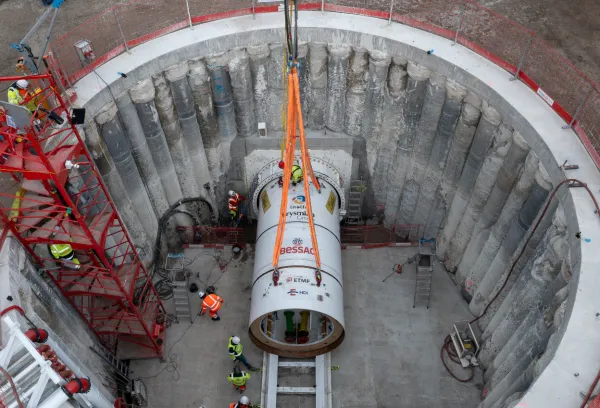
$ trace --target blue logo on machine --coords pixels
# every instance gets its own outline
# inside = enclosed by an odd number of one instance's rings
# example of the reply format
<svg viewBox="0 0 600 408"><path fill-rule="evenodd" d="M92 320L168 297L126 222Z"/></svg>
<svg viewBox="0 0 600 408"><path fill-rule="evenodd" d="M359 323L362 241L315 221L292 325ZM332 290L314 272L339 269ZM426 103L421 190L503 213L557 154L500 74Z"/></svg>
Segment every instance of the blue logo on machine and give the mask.
<svg viewBox="0 0 600 408"><path fill-rule="evenodd" d="M303 241L301 238L294 238L293 241L293 245L298 246L302 245Z"/></svg>
<svg viewBox="0 0 600 408"><path fill-rule="evenodd" d="M287 293L291 296L302 295L308 295L308 291L302 290L290 289L291 290Z"/></svg>
<svg viewBox="0 0 600 408"><path fill-rule="evenodd" d="M306 200L304 195L299 195L295 197L291 200L296 204L301 205L305 204Z"/></svg>

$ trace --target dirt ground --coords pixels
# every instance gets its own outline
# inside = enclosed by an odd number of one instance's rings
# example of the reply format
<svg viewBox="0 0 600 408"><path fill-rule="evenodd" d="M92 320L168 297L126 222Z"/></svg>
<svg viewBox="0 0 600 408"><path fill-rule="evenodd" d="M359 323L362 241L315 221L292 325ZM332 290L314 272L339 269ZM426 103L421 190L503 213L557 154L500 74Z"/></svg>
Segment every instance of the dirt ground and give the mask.
<svg viewBox="0 0 600 408"><path fill-rule="evenodd" d="M545 40L557 49L596 82L600 82L600 3L596 0L483 0L482 4L520 23L536 32ZM4 43L0 48L0 75L10 75L15 72L13 68L18 53L10 47L10 43L20 41L44 10L41 0L0 0L0 37ZM68 31L88 18L113 5L127 2L129 0L66 0L58 14L54 36L58 36ZM190 7L196 11L205 8L212 8L211 4L221 9L229 3L239 6L244 0L219 0L218 6L210 0L190 0ZM360 3L365 7L384 9L390 0L369 0ZM31 43L36 45L45 37L46 31L43 26ZM333 0L332 3L344 4L343 0ZM396 0L397 3L408 0Z"/></svg>

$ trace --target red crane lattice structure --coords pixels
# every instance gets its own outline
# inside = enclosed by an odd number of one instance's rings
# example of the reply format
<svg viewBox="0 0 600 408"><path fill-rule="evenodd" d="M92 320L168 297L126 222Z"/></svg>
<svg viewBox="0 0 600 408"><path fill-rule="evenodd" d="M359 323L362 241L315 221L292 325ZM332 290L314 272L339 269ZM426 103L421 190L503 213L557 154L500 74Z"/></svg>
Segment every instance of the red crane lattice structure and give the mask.
<svg viewBox="0 0 600 408"><path fill-rule="evenodd" d="M4 115L0 105L0 172L9 174L19 184L0 194L0 218L25 248L39 266L60 290L109 350L136 350L136 355L121 355L121 358L148 357L162 357L166 313L148 273L136 250L84 143L51 74L0 78L0 83L5 84L26 78L35 91L26 96L21 105L30 106L33 100L37 107L29 120L25 107L15 107L15 113L24 113L29 123L18 125L10 113L11 107L5 104ZM70 244L79 263L54 259L48 249L54 244Z"/></svg>

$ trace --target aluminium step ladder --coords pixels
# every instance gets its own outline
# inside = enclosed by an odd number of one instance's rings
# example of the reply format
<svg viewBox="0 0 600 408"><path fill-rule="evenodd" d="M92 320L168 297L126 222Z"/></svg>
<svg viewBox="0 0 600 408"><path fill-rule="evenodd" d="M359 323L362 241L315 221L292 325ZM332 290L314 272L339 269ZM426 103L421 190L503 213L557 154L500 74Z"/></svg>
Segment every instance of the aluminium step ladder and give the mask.
<svg viewBox="0 0 600 408"><path fill-rule="evenodd" d="M129 366L121 360L117 359L115 355L104 347L95 343L89 348L103 360L107 363L114 368L115 372L119 377L126 382L130 382L129 373Z"/></svg>
<svg viewBox="0 0 600 408"><path fill-rule="evenodd" d="M432 285L433 266L434 256L432 248L428 246L423 246L419 241L419 251L417 261L414 296L413 303L413 308L415 308L418 303L425 303L428 310L430 305L430 301Z"/></svg>
<svg viewBox="0 0 600 408"><path fill-rule="evenodd" d="M280 361L279 356L265 352L263 359L263 369L261 393L261 408L277 408L277 395L315 395L315 408L332 408L331 365L331 355L328 353L312 358L300 359L296 359L292 361ZM279 370L281 368L292 370L314 370L315 379L313 387L301 387L279 386L280 375Z"/></svg>
<svg viewBox="0 0 600 408"><path fill-rule="evenodd" d="M193 322L193 317L190 306L188 286L188 277L185 271L184 258L184 253L168 253L165 268L169 275L171 282L175 312L176 322L178 323L183 320L189 320L191 325ZM166 267L170 264L170 268Z"/></svg>
<svg viewBox="0 0 600 408"><path fill-rule="evenodd" d="M348 199L346 224L351 225L361 225L363 220L362 219L362 205L366 188L366 183L361 179L359 180L351 180Z"/></svg>

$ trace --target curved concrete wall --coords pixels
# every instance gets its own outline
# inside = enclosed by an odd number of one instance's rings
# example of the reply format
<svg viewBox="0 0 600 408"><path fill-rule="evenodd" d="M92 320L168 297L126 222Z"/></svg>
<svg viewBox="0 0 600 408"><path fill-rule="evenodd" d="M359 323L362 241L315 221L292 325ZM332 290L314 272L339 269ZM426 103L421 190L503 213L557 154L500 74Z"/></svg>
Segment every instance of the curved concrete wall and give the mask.
<svg viewBox="0 0 600 408"><path fill-rule="evenodd" d="M596 289L600 287L591 269L599 256L586 244L600 237L597 218L583 190L562 188L534 232L530 231L553 188L565 177L557 163L567 159L580 165L580 169L570 174L598 187L600 176L573 132L561 130L562 122L546 104L521 83L508 81L509 74L476 54L433 35L396 24L384 27L380 21L364 17L306 12L301 15L301 84L310 149L340 166L346 183L353 177L368 180L365 215L378 215L400 235L408 235L402 225L412 223L424 224L427 237L438 237L440 258L455 277L474 315L489 311L480 321L483 330L481 358L485 370L484 407L512 406L519 400L529 406L547 406L549 398L561 401L561 406L575 406L597 370L586 363L600 356L600 337L581 330L595 321L587 311L594 307ZM282 55L280 20L265 15L214 22L161 37L116 58L97 69L117 97L116 106L92 73L75 85L80 101L96 121L88 124L88 141L99 163L136 242L154 238L161 209L183 196L202 196L222 206L227 188L247 191L258 163L278 154L281 133ZM257 126L264 121L269 136L258 137ZM111 80L117 71L127 72L128 78ZM586 241L572 238L580 228ZM147 169L153 162L159 174ZM96 138L101 134L108 149ZM433 56L424 52L434 47Z"/></svg>

